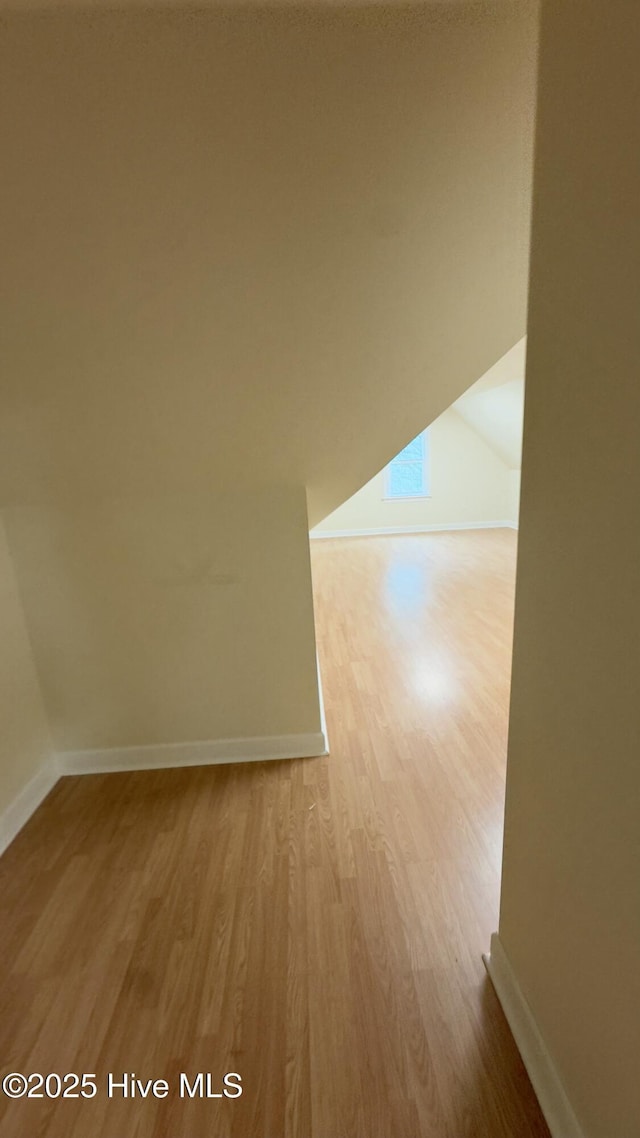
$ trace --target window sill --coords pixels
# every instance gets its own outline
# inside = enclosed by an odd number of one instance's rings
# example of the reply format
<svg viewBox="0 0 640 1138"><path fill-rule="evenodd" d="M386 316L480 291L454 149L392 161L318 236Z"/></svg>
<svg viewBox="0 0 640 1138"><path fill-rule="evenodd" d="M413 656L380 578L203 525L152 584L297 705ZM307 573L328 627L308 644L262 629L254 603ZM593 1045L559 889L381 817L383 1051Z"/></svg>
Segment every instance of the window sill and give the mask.
<svg viewBox="0 0 640 1138"><path fill-rule="evenodd" d="M426 494L415 494L396 496L383 495L382 502L404 502L409 501L430 500L433 495L424 493Z"/></svg>

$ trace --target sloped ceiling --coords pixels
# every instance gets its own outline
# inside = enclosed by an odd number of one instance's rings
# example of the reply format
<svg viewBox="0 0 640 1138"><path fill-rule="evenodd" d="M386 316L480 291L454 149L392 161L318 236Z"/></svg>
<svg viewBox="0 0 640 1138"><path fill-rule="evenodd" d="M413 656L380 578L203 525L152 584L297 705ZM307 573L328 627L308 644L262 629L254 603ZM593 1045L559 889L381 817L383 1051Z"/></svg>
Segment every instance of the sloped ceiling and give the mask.
<svg viewBox="0 0 640 1138"><path fill-rule="evenodd" d="M3 326L0 399L0 500L6 502L147 493L275 480L307 486L311 525L349 496L524 334L537 10L525 2L486 10L475 5L420 9L271 9L168 12L52 11L4 17L0 29L0 125L3 159L0 211Z"/></svg>
<svg viewBox="0 0 640 1138"><path fill-rule="evenodd" d="M523 417L524 409L525 338L523 338L460 397L453 403L452 408L473 429L483 438L511 469L518 469L521 465Z"/></svg>

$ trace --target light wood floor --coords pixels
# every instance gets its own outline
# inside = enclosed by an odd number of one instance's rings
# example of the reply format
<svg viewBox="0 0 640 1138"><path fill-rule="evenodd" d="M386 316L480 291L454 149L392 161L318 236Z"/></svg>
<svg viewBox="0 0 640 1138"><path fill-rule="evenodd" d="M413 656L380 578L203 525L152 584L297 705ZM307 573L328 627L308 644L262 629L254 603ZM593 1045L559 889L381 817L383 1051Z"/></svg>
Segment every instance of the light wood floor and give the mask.
<svg viewBox="0 0 640 1138"><path fill-rule="evenodd" d="M0 1101L1 1138L549 1138L535 1098L480 959L497 924L515 551L513 532L489 532L316 542L312 550L319 644L332 755L322 759L63 779L0 862L2 996L0 1008L0 1071L96 1072L99 1092L94 1101ZM176 1081L180 1070L192 1075L202 1070L215 1075L239 1071L245 1090L240 1100L180 1100L175 1089L163 1101L106 1098L107 1072Z"/></svg>

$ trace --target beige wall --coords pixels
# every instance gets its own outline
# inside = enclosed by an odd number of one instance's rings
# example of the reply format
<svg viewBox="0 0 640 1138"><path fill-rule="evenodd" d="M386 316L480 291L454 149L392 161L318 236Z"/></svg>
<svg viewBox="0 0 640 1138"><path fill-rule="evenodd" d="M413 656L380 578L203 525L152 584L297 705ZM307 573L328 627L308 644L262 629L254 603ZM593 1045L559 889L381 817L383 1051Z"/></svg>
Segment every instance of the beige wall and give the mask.
<svg viewBox="0 0 640 1138"><path fill-rule="evenodd" d="M500 937L582 1125L585 1138L637 1138L640 1129L640 621L638 501L640 497L640 322L638 316L640 249L640 165L637 160L640 131L640 8L634 0L550 0L544 5L534 205L521 516Z"/></svg>
<svg viewBox="0 0 640 1138"><path fill-rule="evenodd" d="M481 435L512 470L521 468L526 336L518 343L461 396L452 404L453 408L471 428Z"/></svg>
<svg viewBox="0 0 640 1138"><path fill-rule="evenodd" d="M415 422L429 422L524 333L536 26L534 5L464 4L426 9L236 9L128 12L67 10L5 15L0 30L0 117L5 175L0 181L3 312L3 381L0 393L0 500L10 511L10 540L56 747L75 748L315 731L318 718L305 494L314 523L361 485L412 437Z"/></svg>
<svg viewBox="0 0 640 1138"><path fill-rule="evenodd" d="M0 816L30 780L50 758L51 744L20 599L6 540L3 520L0 514L0 701L1 713L0 736Z"/></svg>
<svg viewBox="0 0 640 1138"><path fill-rule="evenodd" d="M505 464L476 432L472 431L454 411L448 410L429 427L430 451L430 496L411 500L385 500L385 470L381 471L347 502L312 530L312 536L338 532L399 527L460 525L510 521L509 470Z"/></svg>
<svg viewBox="0 0 640 1138"><path fill-rule="evenodd" d="M507 475L507 519L518 525L519 519L520 499L521 477L521 469L509 469Z"/></svg>
<svg viewBox="0 0 640 1138"><path fill-rule="evenodd" d="M75 508L32 507L8 511L8 526L56 749L69 750L243 737L314 733L320 729L305 492L274 486L222 492L206 496L114 499Z"/></svg>
<svg viewBox="0 0 640 1138"><path fill-rule="evenodd" d="M240 460L245 477L307 487L312 525L343 501L442 410L523 334L525 322L535 44L535 6L525 0L517 5L500 3L338 10L326 8L122 12L69 10L5 16L0 31L0 120L6 176L0 181L1 274L4 285L3 388L0 403L0 498L11 501L179 492L224 485Z"/></svg>

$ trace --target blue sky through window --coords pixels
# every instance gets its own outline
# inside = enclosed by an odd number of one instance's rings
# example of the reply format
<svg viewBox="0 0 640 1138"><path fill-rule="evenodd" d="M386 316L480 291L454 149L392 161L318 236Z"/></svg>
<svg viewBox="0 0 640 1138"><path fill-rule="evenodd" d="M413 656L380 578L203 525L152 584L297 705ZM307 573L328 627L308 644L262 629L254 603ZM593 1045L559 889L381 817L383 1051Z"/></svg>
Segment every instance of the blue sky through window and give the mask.
<svg viewBox="0 0 640 1138"><path fill-rule="evenodd" d="M404 498L428 496L429 492L428 477L428 437L426 431L421 433L403 448L387 467L385 492L387 498Z"/></svg>

